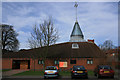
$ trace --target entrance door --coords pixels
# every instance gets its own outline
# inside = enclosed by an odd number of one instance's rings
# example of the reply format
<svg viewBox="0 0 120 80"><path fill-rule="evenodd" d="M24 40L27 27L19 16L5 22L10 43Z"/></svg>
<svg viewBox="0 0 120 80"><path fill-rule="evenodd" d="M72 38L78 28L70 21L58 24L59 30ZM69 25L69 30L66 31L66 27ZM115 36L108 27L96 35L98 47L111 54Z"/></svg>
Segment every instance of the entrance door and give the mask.
<svg viewBox="0 0 120 80"><path fill-rule="evenodd" d="M28 69L28 61L24 61L26 60L20 62L20 69Z"/></svg>
<svg viewBox="0 0 120 80"><path fill-rule="evenodd" d="M13 60L12 65L12 69L30 69L30 60Z"/></svg>
<svg viewBox="0 0 120 80"><path fill-rule="evenodd" d="M20 69L20 60L13 60L12 63L12 69Z"/></svg>

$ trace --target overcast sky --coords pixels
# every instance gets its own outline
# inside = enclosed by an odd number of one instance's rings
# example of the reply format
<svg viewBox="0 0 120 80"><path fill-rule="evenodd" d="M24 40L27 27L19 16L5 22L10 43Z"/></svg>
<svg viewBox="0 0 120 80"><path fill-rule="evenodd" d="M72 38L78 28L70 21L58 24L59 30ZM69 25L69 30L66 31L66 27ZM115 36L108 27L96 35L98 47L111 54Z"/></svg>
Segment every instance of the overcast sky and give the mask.
<svg viewBox="0 0 120 80"><path fill-rule="evenodd" d="M31 31L32 33L32 28L36 22L38 24L43 22L43 20L49 18L47 17L52 16L54 22L54 26L55 26L59 33L60 38L59 39L57 42L57 43L68 42L70 38L70 35L72 31L75 21L75 13L74 2L3 2L2 5L2 22L5 23L11 24L15 27L14 28L19 34L18 38L20 43L20 49L28 49L28 43L27 41L30 36ZM116 2L78 2L78 21L81 29L84 35L85 39L85 40L90 39L94 39L96 44L101 44L106 40L112 40L114 45L118 46L118 3Z"/></svg>

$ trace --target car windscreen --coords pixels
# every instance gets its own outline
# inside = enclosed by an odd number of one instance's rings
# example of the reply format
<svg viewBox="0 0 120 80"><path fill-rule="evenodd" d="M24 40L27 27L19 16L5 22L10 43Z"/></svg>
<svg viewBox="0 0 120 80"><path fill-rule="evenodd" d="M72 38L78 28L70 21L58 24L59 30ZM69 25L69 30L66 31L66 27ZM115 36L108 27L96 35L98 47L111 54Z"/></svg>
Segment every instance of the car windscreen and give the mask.
<svg viewBox="0 0 120 80"><path fill-rule="evenodd" d="M99 66L99 69L113 69L109 66Z"/></svg>
<svg viewBox="0 0 120 80"><path fill-rule="evenodd" d="M55 67L47 67L46 70L57 70L57 68Z"/></svg>
<svg viewBox="0 0 120 80"><path fill-rule="evenodd" d="M75 66L74 65L73 70L85 70L85 67L83 66Z"/></svg>

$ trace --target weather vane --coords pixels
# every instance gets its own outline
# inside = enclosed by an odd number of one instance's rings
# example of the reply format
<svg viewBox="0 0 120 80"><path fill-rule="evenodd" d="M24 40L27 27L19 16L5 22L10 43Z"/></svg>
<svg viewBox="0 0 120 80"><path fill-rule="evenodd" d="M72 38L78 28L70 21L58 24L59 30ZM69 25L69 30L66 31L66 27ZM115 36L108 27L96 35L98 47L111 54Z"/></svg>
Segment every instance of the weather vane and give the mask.
<svg viewBox="0 0 120 80"><path fill-rule="evenodd" d="M76 1L74 6L76 9L76 22L77 20L77 9L78 5Z"/></svg>

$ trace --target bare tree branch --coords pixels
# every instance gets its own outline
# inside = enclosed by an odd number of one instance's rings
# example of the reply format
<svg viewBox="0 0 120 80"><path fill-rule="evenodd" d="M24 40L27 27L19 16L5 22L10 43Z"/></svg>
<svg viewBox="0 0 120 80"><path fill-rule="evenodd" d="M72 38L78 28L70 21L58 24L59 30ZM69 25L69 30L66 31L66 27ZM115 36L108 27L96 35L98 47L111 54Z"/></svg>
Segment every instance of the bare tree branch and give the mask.
<svg viewBox="0 0 120 80"><path fill-rule="evenodd" d="M116 46L114 46L112 41L110 40L106 40L103 44L99 45L99 46L102 51L106 51L114 48Z"/></svg>
<svg viewBox="0 0 120 80"><path fill-rule="evenodd" d="M31 34L31 38L28 39L30 49L31 48L36 48L41 47L41 48L43 51L43 53L39 53L41 52L38 50L35 52L39 54L39 56L38 57L43 59L44 63L44 69L45 67L45 60L47 56L48 52L48 50L49 46L55 44L55 43L58 39L59 35L58 37L58 33L53 24L52 18L47 19L49 20L44 20L44 21L41 25L40 23L38 28L35 23L35 26L33 28L33 32Z"/></svg>

